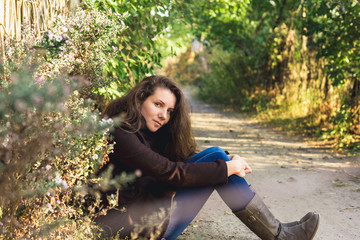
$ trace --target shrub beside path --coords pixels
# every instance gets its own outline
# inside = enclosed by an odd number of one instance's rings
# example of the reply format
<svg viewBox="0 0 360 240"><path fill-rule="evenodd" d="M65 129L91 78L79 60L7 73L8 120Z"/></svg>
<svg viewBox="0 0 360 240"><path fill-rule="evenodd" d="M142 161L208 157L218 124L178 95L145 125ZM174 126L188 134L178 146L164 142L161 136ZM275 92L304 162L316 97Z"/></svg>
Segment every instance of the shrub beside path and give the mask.
<svg viewBox="0 0 360 240"><path fill-rule="evenodd" d="M321 216L319 229L315 240L351 240L360 239L360 157L348 157L332 151L314 143L309 143L302 140L287 136L283 133L261 126L254 121L227 113L222 113L208 105L191 98L190 94L185 90L186 94L192 105L192 123L196 140L200 150L213 146L218 146L232 153L237 153L245 159L253 169L253 173L246 176L246 180L254 187L277 218L284 222L298 220L309 211L317 211ZM224 203L215 191L195 219L178 239L254 240L259 238L250 231L232 214L230 209Z"/></svg>

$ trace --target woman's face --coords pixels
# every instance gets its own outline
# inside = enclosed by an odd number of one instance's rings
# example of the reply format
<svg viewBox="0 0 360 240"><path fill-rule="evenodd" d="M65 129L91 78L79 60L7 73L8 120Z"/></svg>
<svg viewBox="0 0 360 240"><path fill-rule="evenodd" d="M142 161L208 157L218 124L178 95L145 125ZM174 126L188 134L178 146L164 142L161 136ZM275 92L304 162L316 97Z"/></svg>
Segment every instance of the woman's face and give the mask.
<svg viewBox="0 0 360 240"><path fill-rule="evenodd" d="M161 87L157 87L152 95L151 95L142 103L141 108L141 113L145 120L147 128L152 132L155 132L169 121L171 114L175 107L176 99L175 95L168 89Z"/></svg>

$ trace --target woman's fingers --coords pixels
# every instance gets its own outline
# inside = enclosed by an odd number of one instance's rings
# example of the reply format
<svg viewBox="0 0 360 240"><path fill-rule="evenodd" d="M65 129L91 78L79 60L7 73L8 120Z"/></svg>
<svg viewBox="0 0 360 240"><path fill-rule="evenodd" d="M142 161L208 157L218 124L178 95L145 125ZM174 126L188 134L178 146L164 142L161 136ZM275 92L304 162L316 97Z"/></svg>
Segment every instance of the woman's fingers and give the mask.
<svg viewBox="0 0 360 240"><path fill-rule="evenodd" d="M245 177L246 174L248 174L252 173L252 169L251 168L246 162L246 161L243 160L244 166L244 170L240 172L239 176L241 177Z"/></svg>
<svg viewBox="0 0 360 240"><path fill-rule="evenodd" d="M246 176L244 175L251 173L252 171L251 167L249 166L245 160L238 155L234 154L236 155L229 155L230 160L231 161L227 162L228 166L228 174L229 176L233 174L235 174L243 178Z"/></svg>
<svg viewBox="0 0 360 240"><path fill-rule="evenodd" d="M246 174L245 171L241 171L238 175L239 176L243 178L244 178Z"/></svg>
<svg viewBox="0 0 360 240"><path fill-rule="evenodd" d="M245 164L245 169L244 169L246 174L251 173L252 173L252 170L250 166L246 163Z"/></svg>

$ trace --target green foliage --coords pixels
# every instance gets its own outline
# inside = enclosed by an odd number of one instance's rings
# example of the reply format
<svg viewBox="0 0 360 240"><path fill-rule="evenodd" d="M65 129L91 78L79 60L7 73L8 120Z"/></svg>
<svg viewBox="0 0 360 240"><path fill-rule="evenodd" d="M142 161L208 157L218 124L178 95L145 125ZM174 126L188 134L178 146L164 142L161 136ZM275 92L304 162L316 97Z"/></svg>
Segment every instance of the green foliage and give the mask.
<svg viewBox="0 0 360 240"><path fill-rule="evenodd" d="M195 57L195 62L183 64L179 61L176 65L179 66L178 72L183 75L192 74L200 85L200 95L207 99L237 106L242 110L260 112L261 117L270 112L266 117L280 120L279 115L288 121L294 120L292 126L302 126L314 134L336 139L339 147L353 146L357 144L360 133L360 115L358 110L360 95L359 67L359 20L360 6L358 1L293 0L281 1L277 0L271 1L254 0L248 1L230 1L217 0L213 1L190 1L180 2L178 8L184 13L184 18L191 26L192 34L209 46L204 58ZM219 47L226 51L220 53ZM177 72L173 68L171 72Z"/></svg>
<svg viewBox="0 0 360 240"><path fill-rule="evenodd" d="M31 237L41 234L48 224L53 224L58 220L85 217L81 205L90 175L100 166L103 155L110 150L106 143L107 132L111 124L103 124L99 119L99 113L91 109L91 103L77 97L70 85L66 83L65 79L53 79L39 87L32 77L35 69L27 67L12 76L7 88L2 88L0 95L3 104L0 117L1 152L1 187L0 206L3 213L1 219L2 224L1 235L6 238ZM83 188L83 194L76 189ZM22 227L18 227L20 223Z"/></svg>
<svg viewBox="0 0 360 240"><path fill-rule="evenodd" d="M160 62L160 54L155 48L154 41L158 35L166 28L171 17L171 0L165 0L150 1L144 0L123 0L119 1L103 0L96 0L93 7L106 11L110 11L115 14L121 14L122 18L120 22L115 22L118 24L125 24L127 27L121 35L114 36L113 40L120 50L117 55L108 62L105 70L108 75L114 77L118 83L120 94L125 92L134 86L139 81L148 73L154 74L154 66L159 66ZM106 96L111 98L111 94ZM101 91L107 92L105 89Z"/></svg>
<svg viewBox="0 0 360 240"><path fill-rule="evenodd" d="M250 84L244 76L247 70L246 65L244 62L245 59L241 53L229 53L217 48L218 49L213 49L212 54L207 57L208 64L209 64L210 71L204 73L202 78L198 81L199 87L199 94L201 98L219 102L226 104L232 104L237 105L244 99L249 97L251 88ZM246 68L239 67L239 65Z"/></svg>
<svg viewBox="0 0 360 240"><path fill-rule="evenodd" d="M163 70L164 70L165 74L180 83L184 85L197 83L200 79L202 68L199 59L204 57L201 55L196 55L189 47L185 52L181 53L176 57L166 59L166 64Z"/></svg>
<svg viewBox="0 0 360 240"><path fill-rule="evenodd" d="M338 139L340 147L353 145L354 135L359 133L359 115L358 111L360 90L359 84L360 46L360 35L359 31L360 27L359 23L360 15L360 4L356 1L339 1L335 0L329 1L314 0L306 2L309 8L309 14L312 16L307 18L305 35L313 37L311 46L317 49L317 57L326 59L325 71L332 82L332 85L341 87L347 85L350 91L342 97L341 105L336 114L331 118L334 126L325 136L329 135Z"/></svg>
<svg viewBox="0 0 360 240"><path fill-rule="evenodd" d="M51 74L56 74L65 73L71 76L83 76L88 83L88 87L82 89L81 95L92 96L94 91L101 87L108 87L115 79L104 72L108 60L116 56L121 53L120 49L114 41L114 36L119 37L125 31L126 27L122 22L122 16L108 12L102 12L95 10L79 10L66 19L59 17L55 20L54 25L44 36L40 43L35 47L45 51L45 57L47 64L43 66L44 72L50 73L50 75L41 74L47 78L51 78Z"/></svg>
<svg viewBox="0 0 360 240"><path fill-rule="evenodd" d="M121 17L116 14L109 15L95 10L87 11L79 10L68 18L58 18L41 39L36 39L29 29L23 31L23 38L19 41L8 39L5 56L1 65L0 98L0 179L0 239L34 238L51 239L91 239L100 232L91 220L94 216L101 214L99 190L105 190L111 187L121 188L121 184L129 182L134 177L124 175L115 180L111 179L111 171L106 172L101 176L94 175L113 147L107 143L109 129L113 127L113 120L101 119L101 114L95 107L95 103L91 98L94 90L112 84L105 76L103 70L106 64L106 58L114 54L113 42L109 40L114 33L119 34L124 29L124 25L115 25L113 20Z"/></svg>
<svg viewBox="0 0 360 240"><path fill-rule="evenodd" d="M180 53L186 52L186 51L191 45L192 41L195 37L190 33L190 27L188 23L182 19L175 19L170 22L170 24L164 31L164 32L157 36L155 41L155 45L161 54L162 59L161 65L166 67L166 60L176 56Z"/></svg>
<svg viewBox="0 0 360 240"><path fill-rule="evenodd" d="M353 124L351 112L347 105L342 105L339 112L334 116L332 120L334 123L334 128L331 130L329 134L330 136L338 138L338 141L339 147L343 147L350 144L353 140L353 136L349 133L349 128L350 130ZM329 133L325 133L326 136Z"/></svg>
<svg viewBox="0 0 360 240"><path fill-rule="evenodd" d="M114 1L100 0L86 2L82 9L72 12L69 17L57 17L41 38L37 40L26 25L21 41L11 40L6 41L5 56L0 66L0 100L4 103L0 107L1 162L0 227L1 238L31 238L92 239L100 234L99 230L91 221L93 217L104 212L100 207L99 191L111 188L121 188L122 184L130 181L135 177L123 175L116 179L111 179L111 169L100 176L94 175L106 158L112 147L107 143L108 133L113 124L112 120L102 120L98 108L105 106L104 97L109 99L121 96L146 74L153 73L153 69L160 64L160 55L153 45L176 12L171 6L171 1ZM115 206L117 202L116 196L109 196L110 202Z"/></svg>
<svg viewBox="0 0 360 240"><path fill-rule="evenodd" d="M6 87L10 80L10 75L15 72L16 72L21 68L22 64L39 64L38 56L35 56L36 49L32 47L34 42L38 41L35 36L34 32L31 29L29 25L24 25L23 30L24 34L20 42L12 39L6 39L4 44L6 47L4 50L3 55L4 59L0 57L0 72L1 76L0 81L0 87ZM29 56L34 56L33 59ZM41 51L40 53L37 55L41 55Z"/></svg>
<svg viewBox="0 0 360 240"><path fill-rule="evenodd" d="M309 36L315 36L314 40L311 44L318 50L317 54L319 59L323 57L327 59L326 69L335 86L340 84L344 84L347 79L359 78L360 50L359 16L360 10L360 5L357 1L347 0L343 1L333 0L329 1L313 0L306 3L309 9L309 14L311 17L307 18L305 34Z"/></svg>
<svg viewBox="0 0 360 240"><path fill-rule="evenodd" d="M240 46L241 40L245 38L247 33L244 32L244 27L247 25L245 15L250 2L249 0L240 1L230 0L222 0L208 1L202 0L200 1L185 1L179 4L186 20L191 24L193 32L198 39L206 39L210 41L214 40L225 48L230 49Z"/></svg>

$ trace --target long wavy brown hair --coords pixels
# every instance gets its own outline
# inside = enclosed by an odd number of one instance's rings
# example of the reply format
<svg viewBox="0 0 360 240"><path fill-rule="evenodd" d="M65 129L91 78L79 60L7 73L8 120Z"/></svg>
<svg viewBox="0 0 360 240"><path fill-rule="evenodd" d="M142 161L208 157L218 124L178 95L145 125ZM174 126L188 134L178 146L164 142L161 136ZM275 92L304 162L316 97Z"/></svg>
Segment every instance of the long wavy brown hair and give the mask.
<svg viewBox="0 0 360 240"><path fill-rule="evenodd" d="M176 83L167 77L158 75L154 75L145 78L124 96L113 101L106 107L104 114L106 117L113 118L117 117L121 115L123 118L121 128L122 128L135 133L146 127L146 123L141 113L141 105L147 98L153 94L158 87L167 88L176 96L176 102L174 110L171 115L169 122L160 128L156 133L156 144L157 148L161 148L160 152L172 161L185 161L190 157L196 153L196 144L192 132L190 119L188 109L184 95Z"/></svg>

